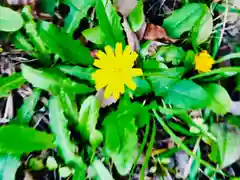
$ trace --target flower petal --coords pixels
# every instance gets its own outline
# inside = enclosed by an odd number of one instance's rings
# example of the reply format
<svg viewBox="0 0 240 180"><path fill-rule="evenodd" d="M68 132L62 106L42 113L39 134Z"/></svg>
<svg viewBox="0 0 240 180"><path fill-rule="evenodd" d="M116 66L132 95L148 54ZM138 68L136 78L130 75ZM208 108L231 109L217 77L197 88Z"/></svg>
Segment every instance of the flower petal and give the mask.
<svg viewBox="0 0 240 180"><path fill-rule="evenodd" d="M129 80L125 81L125 83L127 86L129 88L133 90L137 89L136 88L136 85L134 81L131 79L127 79Z"/></svg>
<svg viewBox="0 0 240 180"><path fill-rule="evenodd" d="M131 71L132 76L142 76L143 74L142 70L139 68L133 68L131 69L132 73Z"/></svg>
<svg viewBox="0 0 240 180"><path fill-rule="evenodd" d="M121 43L117 43L116 45L115 52L115 56L118 58L122 57L122 52L123 54L122 49L122 44Z"/></svg>
<svg viewBox="0 0 240 180"><path fill-rule="evenodd" d="M108 82L104 81L99 81L101 82L98 81L95 86L97 90L99 90L107 86L108 84Z"/></svg>
<svg viewBox="0 0 240 180"><path fill-rule="evenodd" d="M113 93L111 85L109 85L105 88L104 97L106 99L108 99L112 94Z"/></svg>
<svg viewBox="0 0 240 180"><path fill-rule="evenodd" d="M124 50L123 55L124 56L129 56L131 54L132 50L130 46L128 45L127 45Z"/></svg>
<svg viewBox="0 0 240 180"><path fill-rule="evenodd" d="M104 64L103 61L95 59L93 64L94 66L99 68L103 68Z"/></svg>
<svg viewBox="0 0 240 180"><path fill-rule="evenodd" d="M100 59L100 60L103 59L107 58L107 55L103 52L99 50L96 54L96 57Z"/></svg>
<svg viewBox="0 0 240 180"><path fill-rule="evenodd" d="M117 100L120 98L120 93L115 91L114 90L113 95L114 99Z"/></svg>
<svg viewBox="0 0 240 180"><path fill-rule="evenodd" d="M105 48L106 55L108 56L107 59L112 58L114 58L114 54L112 49L108 44Z"/></svg>

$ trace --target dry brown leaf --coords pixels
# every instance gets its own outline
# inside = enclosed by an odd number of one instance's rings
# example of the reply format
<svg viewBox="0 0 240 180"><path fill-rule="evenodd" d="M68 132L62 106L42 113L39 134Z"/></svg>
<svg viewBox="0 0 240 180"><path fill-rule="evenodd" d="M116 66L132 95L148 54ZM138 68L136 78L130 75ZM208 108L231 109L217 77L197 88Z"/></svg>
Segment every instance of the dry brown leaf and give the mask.
<svg viewBox="0 0 240 180"><path fill-rule="evenodd" d="M140 44L136 34L132 31L126 18L123 18L123 21L122 25L124 29L124 30L126 33L128 43L133 51L137 51L138 52L140 48Z"/></svg>
<svg viewBox="0 0 240 180"><path fill-rule="evenodd" d="M144 22L141 27L136 33L137 36L139 40L142 40L144 36L146 30L147 24L148 23Z"/></svg>
<svg viewBox="0 0 240 180"><path fill-rule="evenodd" d="M95 58L96 58L96 53L99 51L97 50L93 50L90 52L92 57Z"/></svg>
<svg viewBox="0 0 240 180"><path fill-rule="evenodd" d="M232 100L231 105L229 112L233 114L233 115L240 116L240 107L239 109L240 105L240 101L233 101Z"/></svg>
<svg viewBox="0 0 240 180"><path fill-rule="evenodd" d="M115 0L116 8L117 6L118 12L120 12L123 16L127 17L132 11L136 6L137 4L137 0Z"/></svg>
<svg viewBox="0 0 240 180"><path fill-rule="evenodd" d="M24 171L24 179L22 180L34 180L33 176L27 171Z"/></svg>
<svg viewBox="0 0 240 180"><path fill-rule="evenodd" d="M175 42L178 40L174 39L173 39L169 37L168 36L165 30L160 26L152 24L148 24L144 35L144 39L149 40L163 40L174 43Z"/></svg>
<svg viewBox="0 0 240 180"><path fill-rule="evenodd" d="M111 96L110 98L106 99L104 97L104 89L99 89L101 90L97 91L96 96L99 100L101 104L101 107L104 108L111 105L112 104L116 103L118 101Z"/></svg>

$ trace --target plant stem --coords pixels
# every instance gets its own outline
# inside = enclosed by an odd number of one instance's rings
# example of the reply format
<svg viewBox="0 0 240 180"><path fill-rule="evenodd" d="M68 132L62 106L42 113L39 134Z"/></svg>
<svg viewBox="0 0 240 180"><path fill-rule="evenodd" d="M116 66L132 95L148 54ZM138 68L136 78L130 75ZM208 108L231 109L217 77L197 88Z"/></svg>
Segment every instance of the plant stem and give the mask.
<svg viewBox="0 0 240 180"><path fill-rule="evenodd" d="M203 73L193 76L189 78L191 80L200 78L216 74L220 73L229 72L235 72L239 73L240 71L240 67L222 67L224 68L215 69L209 72Z"/></svg>
<svg viewBox="0 0 240 180"><path fill-rule="evenodd" d="M200 158L195 154L186 146L182 143L181 139L177 137L174 133L167 125L163 120L157 113L155 109L152 109L152 110L154 114L154 115L158 121L162 126L165 131L169 134L172 139L179 147L180 148L186 152L188 154L193 157L203 165L216 172L219 172L219 170L212 166L212 165L205 161Z"/></svg>
<svg viewBox="0 0 240 180"><path fill-rule="evenodd" d="M237 53L232 53L222 57L217 60L216 60L214 64L217 64L228 60L236 58L240 58L240 53L239 52Z"/></svg>

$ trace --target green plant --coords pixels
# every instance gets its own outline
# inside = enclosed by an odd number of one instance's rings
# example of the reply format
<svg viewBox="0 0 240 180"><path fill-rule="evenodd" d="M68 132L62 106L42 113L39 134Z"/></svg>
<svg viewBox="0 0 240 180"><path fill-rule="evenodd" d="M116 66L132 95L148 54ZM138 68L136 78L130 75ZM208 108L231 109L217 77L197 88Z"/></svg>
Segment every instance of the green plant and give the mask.
<svg viewBox="0 0 240 180"><path fill-rule="evenodd" d="M149 46L138 48L128 45L132 38L124 34L133 33L139 31L145 22L144 7L143 1L139 1L128 17L122 17L129 25L129 31L122 26L122 20L117 11L116 5L109 0L92 0L88 1L65 0L61 1L71 9L68 15L63 19L64 23L62 27L52 22L33 18L31 6L24 6L20 13L0 5L0 33L7 33L9 39L15 46L38 60L31 63L21 63L21 71L0 79L0 96L6 98L16 89L24 85L33 85L32 95L24 99L24 103L9 124L0 127L0 150L3 154L0 160L0 167L3 180L10 180L15 178L9 175L9 166L13 168L15 173L21 162L20 158L23 154L57 147L58 153L63 161L54 164L53 170L60 166L59 172L65 177L72 176L74 180L90 178L99 179L114 179L112 172L112 165L114 165L119 175L123 176L127 175L131 178L141 153L145 152L145 156L140 173L140 179L144 179L145 172L151 159L163 168L162 162L157 160L166 157L171 157L177 150L184 150L190 158L189 166L195 170L191 172L185 172L184 176L193 179L198 176L198 169L202 167L206 176L213 177L217 174L228 176L223 168L235 162L238 158L239 143L234 143L234 138L239 138L239 123L233 120L226 124L220 123L231 110L232 101L227 88L224 84L224 79L236 76L236 91L240 90L238 74L240 70L239 66L225 67L218 66L222 62L239 57L239 51L214 60L221 43L219 38L213 38L212 33L220 35L224 25L219 29L213 28L215 24L210 8L216 13L227 7L223 4L209 3L186 3L180 8L164 19L162 27L166 30L169 40L178 40L180 45L173 44L159 46L154 53L149 53ZM47 134L31 127L31 122L35 112L35 108L40 101L43 93L47 93L49 97L43 106L49 111L49 126L52 134ZM178 145L168 149L154 156L152 150L160 126L166 137L170 137L172 142ZM73 39L74 32L78 32L78 27L85 17L89 22L81 32L88 42L82 42ZM204 159L201 152L200 141L211 146L210 159ZM191 117L189 112L199 110L203 112L202 123L196 123L195 117ZM49 5L41 7L52 15L59 3L52 0ZM200 59L200 66L204 66L210 58L210 65L197 71L197 65L196 57L200 56L203 49L205 53ZM143 129L147 130L142 142L139 133ZM166 167L165 172L171 171L171 167ZM230 149L236 149L232 155ZM233 124L236 131L231 131ZM91 16L87 15L90 9ZM106 54L101 51L105 48ZM186 45L191 48L186 49ZM131 48L137 51L133 52ZM193 146L197 148L192 150Z"/></svg>

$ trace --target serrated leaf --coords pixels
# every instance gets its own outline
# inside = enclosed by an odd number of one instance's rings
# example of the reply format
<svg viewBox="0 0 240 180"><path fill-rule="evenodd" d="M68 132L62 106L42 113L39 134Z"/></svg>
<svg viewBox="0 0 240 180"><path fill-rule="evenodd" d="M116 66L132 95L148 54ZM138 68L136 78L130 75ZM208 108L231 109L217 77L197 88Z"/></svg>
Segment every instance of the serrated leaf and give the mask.
<svg viewBox="0 0 240 180"><path fill-rule="evenodd" d="M164 99L166 103L174 105L176 107L186 109L195 109L204 108L208 106L210 104L211 100L207 93L203 88L192 81L190 80L182 80L178 82L174 85L175 86L170 87L167 93L164 97Z"/></svg>
<svg viewBox="0 0 240 180"><path fill-rule="evenodd" d="M123 118L122 120L118 122L119 124L119 130L118 130L120 134L122 147L119 152L120 153L115 154L111 154L112 159L120 175L127 175L130 171L134 163L137 156L138 149L137 146L138 139L137 134L137 128L134 122L135 121L134 117L133 119L127 118Z"/></svg>
<svg viewBox="0 0 240 180"><path fill-rule="evenodd" d="M46 47L44 42L39 35L39 33L37 30L37 25L33 18L32 13L30 6L25 6L22 10L22 15L25 19L24 28L27 36L25 37L28 38L30 43L34 46L34 48L33 52L37 52L35 54L37 58L41 63L42 64L47 66L50 65L51 61L50 59L51 59L49 52Z"/></svg>
<svg viewBox="0 0 240 180"><path fill-rule="evenodd" d="M76 64L89 65L93 63L93 59L90 53L89 49L81 45L80 41L74 40L72 39L71 35L67 34L63 32L58 28L54 25L48 22L42 21L44 22L41 22L39 31L40 33L40 37L45 40L44 41L48 47L51 52L59 55L62 60L69 63ZM65 45L68 44L68 46Z"/></svg>
<svg viewBox="0 0 240 180"><path fill-rule="evenodd" d="M7 77L1 77L0 80L0 97L7 97L9 92L17 88L18 88L25 83L25 79L24 78L20 73L15 73Z"/></svg>
<svg viewBox="0 0 240 180"><path fill-rule="evenodd" d="M98 45L104 44L105 38L104 33L102 33L101 28L99 26L95 26L97 27L89 28L87 29L82 32L82 34L85 38L93 43L97 44Z"/></svg>
<svg viewBox="0 0 240 180"><path fill-rule="evenodd" d="M17 170L21 164L21 160L20 162L19 158L9 155L5 154L7 155L1 155L0 158L0 179L3 180L15 180L15 177Z"/></svg>
<svg viewBox="0 0 240 180"><path fill-rule="evenodd" d="M10 32L19 30L23 25L23 20L21 16L17 11L13 11L12 9L6 7L0 6L0 31Z"/></svg>
<svg viewBox="0 0 240 180"><path fill-rule="evenodd" d="M18 31L13 37L12 40L16 48L21 49L25 51L27 51L27 53L31 53L34 57L36 55L33 53L32 52L34 48L33 47L28 41L28 39L23 35L24 34Z"/></svg>
<svg viewBox="0 0 240 180"><path fill-rule="evenodd" d="M74 76L80 79L81 80L86 80L90 82L91 84L95 84L94 80L92 78L92 73L96 71L96 69L91 67L87 68L85 68L78 66L73 66L61 65L56 67L61 70L63 72L72 76Z"/></svg>
<svg viewBox="0 0 240 180"><path fill-rule="evenodd" d="M125 175L129 173L134 163L137 156L137 150L138 152L137 144L138 140L137 135L137 129L143 126L150 121L150 117L146 109L146 114L141 114L144 108L141 104L137 103L130 104L132 103L129 101L125 101L123 98L120 103L117 111L111 113L104 119L103 124L104 128L105 140L104 144L106 149L107 154L112 158L115 165L118 171L121 175Z"/></svg>
<svg viewBox="0 0 240 180"><path fill-rule="evenodd" d="M120 18L109 0L98 0L96 3L96 11L97 17L99 21L99 25L106 38L106 43L113 47L115 47L115 44L118 42L122 43L124 48L125 44L125 38L123 33L122 28L120 21Z"/></svg>
<svg viewBox="0 0 240 180"><path fill-rule="evenodd" d="M74 144L72 142L71 143L69 130L67 128L67 120L64 115L61 106L60 102L58 98L59 97L51 97L50 101L49 102L49 108L50 126L51 130L55 135L55 140L61 156L64 160L65 163L69 165L73 165L77 167L84 167L84 165L82 158L74 153L76 148ZM84 168L82 169L84 172Z"/></svg>
<svg viewBox="0 0 240 180"><path fill-rule="evenodd" d="M25 127L17 125L8 125L0 127L0 152L2 153L6 153L10 154L19 155L23 153L28 153L34 151L42 150L55 147L54 142L53 144L54 139L53 135L42 132L29 127Z"/></svg>
<svg viewBox="0 0 240 180"><path fill-rule="evenodd" d="M78 120L78 111L77 106L75 102L75 95L72 94L72 93L64 91L65 90L60 90L59 95L58 94L61 104L61 105L65 115L69 118L70 124L76 124Z"/></svg>
<svg viewBox="0 0 240 180"><path fill-rule="evenodd" d="M89 140L90 144L95 148L102 142L103 138L103 137L102 133L98 130L96 129L96 125L98 120L100 107L101 107L100 101L94 96L89 96L82 104L80 109L78 122L77 127L77 128L83 137L87 140Z"/></svg>
<svg viewBox="0 0 240 180"><path fill-rule="evenodd" d="M60 90L60 89L64 89L66 92L70 92L74 94L86 94L91 92L94 90L85 85L77 83L64 76L62 72L55 68L48 68L41 70L34 69L29 66L22 64L21 69L22 67L22 73L25 79L32 83L35 87L43 89L49 91L54 94L58 94Z"/></svg>
<svg viewBox="0 0 240 180"><path fill-rule="evenodd" d="M184 68L182 67L176 67L178 68L174 68L168 69L162 72L158 72L157 75L150 76L147 78L151 84L152 85L152 89L154 92L156 96L162 96L168 92L171 87L179 81L182 76L184 72Z"/></svg>
<svg viewBox="0 0 240 180"><path fill-rule="evenodd" d="M203 4L197 3L188 3L180 9L174 11L170 16L165 19L162 26L167 31L168 35L169 36L173 38L180 38L180 37L184 32L189 31L192 29L195 24L202 16L204 12L202 5Z"/></svg>
<svg viewBox="0 0 240 180"><path fill-rule="evenodd" d="M129 24L131 28L134 32L137 32L141 27L145 20L145 18L143 6L143 0L140 0L136 6L133 10L128 17Z"/></svg>
<svg viewBox="0 0 240 180"><path fill-rule="evenodd" d="M227 91L221 86L217 84L212 84L214 83L203 86L203 87L210 97L211 98L211 102L208 107L209 108L214 112L217 114L222 115L223 115L229 112L231 104L231 99Z"/></svg>
<svg viewBox="0 0 240 180"><path fill-rule="evenodd" d="M74 32L78 27L82 19L86 16L89 9L90 8L94 6L96 2L96 0L64 0L63 3L69 6L70 10L67 17L64 20L64 25L63 30L71 35L74 33Z"/></svg>
<svg viewBox="0 0 240 180"><path fill-rule="evenodd" d="M113 153L118 153L120 149L121 144L120 143L120 137L118 133L118 125L114 120L117 114L112 112L105 118L103 122L104 130L105 134L104 132L105 145L110 152Z"/></svg>
<svg viewBox="0 0 240 180"><path fill-rule="evenodd" d="M19 110L18 109L16 120L15 119L14 123L25 124L27 125L30 121L35 111L34 110L37 103L39 99L41 91L38 89L34 89L31 96L30 96L25 99L23 104Z"/></svg>

